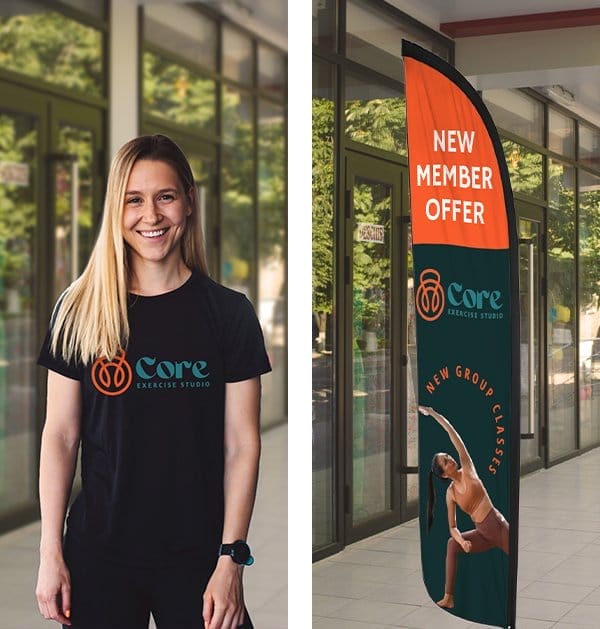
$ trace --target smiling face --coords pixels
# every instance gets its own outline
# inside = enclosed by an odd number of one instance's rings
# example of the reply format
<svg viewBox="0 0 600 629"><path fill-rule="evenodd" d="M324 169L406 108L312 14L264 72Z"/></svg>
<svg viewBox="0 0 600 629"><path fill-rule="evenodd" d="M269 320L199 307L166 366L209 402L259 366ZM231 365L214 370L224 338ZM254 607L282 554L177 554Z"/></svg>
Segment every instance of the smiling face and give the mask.
<svg viewBox="0 0 600 629"><path fill-rule="evenodd" d="M165 161L140 159L133 165L126 188L122 223L123 227L123 238L129 247L131 268L140 263L154 263L163 264L181 261L180 242L186 228L186 221L192 210L190 198L192 191L185 191L175 169Z"/></svg>
<svg viewBox="0 0 600 629"><path fill-rule="evenodd" d="M442 471L442 477L447 478L458 469L457 463L453 457L446 453L440 453L436 456L436 460L440 470Z"/></svg>

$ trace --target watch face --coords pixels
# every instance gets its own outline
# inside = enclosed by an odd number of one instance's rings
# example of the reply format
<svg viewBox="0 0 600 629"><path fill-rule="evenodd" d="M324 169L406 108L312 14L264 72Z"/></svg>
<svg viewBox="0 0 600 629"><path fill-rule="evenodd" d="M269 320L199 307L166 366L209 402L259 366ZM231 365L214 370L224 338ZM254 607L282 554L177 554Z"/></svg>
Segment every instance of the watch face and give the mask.
<svg viewBox="0 0 600 629"><path fill-rule="evenodd" d="M242 542L237 542L239 543L234 544L232 557L237 563L244 564L247 562L250 556L250 549L248 545Z"/></svg>

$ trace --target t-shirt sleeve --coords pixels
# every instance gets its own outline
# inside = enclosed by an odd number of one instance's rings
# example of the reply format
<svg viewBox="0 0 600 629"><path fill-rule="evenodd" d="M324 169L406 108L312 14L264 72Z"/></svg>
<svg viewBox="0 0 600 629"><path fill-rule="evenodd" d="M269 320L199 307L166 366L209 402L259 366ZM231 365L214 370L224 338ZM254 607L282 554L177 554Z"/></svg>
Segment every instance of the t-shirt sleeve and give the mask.
<svg viewBox="0 0 600 629"><path fill-rule="evenodd" d="M250 301L244 296L239 302L229 324L225 330L225 339L224 374L226 382L236 382L249 379L271 371L271 365L265 349L264 338L257 316Z"/></svg>
<svg viewBox="0 0 600 629"><path fill-rule="evenodd" d="M67 362L61 356L57 356L52 353L50 348L51 342L51 330L62 296L55 307L51 321L50 326L43 343L38 357L37 364L71 379L82 380L81 368L73 362Z"/></svg>

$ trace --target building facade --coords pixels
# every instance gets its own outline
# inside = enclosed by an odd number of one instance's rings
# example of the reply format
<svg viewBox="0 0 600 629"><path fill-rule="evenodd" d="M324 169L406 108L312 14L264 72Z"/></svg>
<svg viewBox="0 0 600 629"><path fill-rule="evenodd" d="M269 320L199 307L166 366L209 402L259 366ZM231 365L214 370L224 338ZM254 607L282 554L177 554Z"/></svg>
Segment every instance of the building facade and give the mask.
<svg viewBox="0 0 600 629"><path fill-rule="evenodd" d="M37 517L37 477L40 437L45 405L45 373L34 365L55 299L81 271L91 250L101 215L107 171L112 155L124 142L141 133L166 133L182 147L192 166L200 202L211 275L221 283L245 293L254 304L262 324L274 372L264 378L262 422L265 427L286 420L286 277L286 205L287 57L285 36L265 22L262 27L250 10L232 16L223 3L78 0L21 2L8 0L0 5L0 531ZM255 5L285 17L284 2Z"/></svg>
<svg viewBox="0 0 600 629"><path fill-rule="evenodd" d="M443 21L435 11L441 3L370 0L324 0L313 4L313 476L313 546L315 560L338 551L347 544L416 516L418 497L416 358L405 108L401 40L406 37L455 65L479 90L500 133L514 193L519 233L521 344L521 468L523 473L553 465L600 444L600 104L582 103L566 81L598 65L593 46L600 22L597 10L572 10L567 22L547 13L531 17L511 3L502 3L488 19ZM479 3L472 3L475 18Z"/></svg>

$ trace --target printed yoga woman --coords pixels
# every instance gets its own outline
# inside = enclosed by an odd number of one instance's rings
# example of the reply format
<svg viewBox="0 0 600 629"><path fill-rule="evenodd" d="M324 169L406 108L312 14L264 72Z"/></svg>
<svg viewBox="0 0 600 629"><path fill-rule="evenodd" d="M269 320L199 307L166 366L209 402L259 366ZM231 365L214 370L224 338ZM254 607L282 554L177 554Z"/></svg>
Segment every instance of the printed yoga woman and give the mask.
<svg viewBox="0 0 600 629"><path fill-rule="evenodd" d="M443 452L434 455L428 481L428 531L433 521L435 498L434 476L440 479L451 481L446 492L446 500L450 533L447 548L445 574L445 590L444 597L436 603L440 606L449 609L454 607L454 590L457 570L458 556L462 553L480 553L496 547L508 555L509 543L509 525L503 516L493 505L481 480L478 475L472 460L460 436L448 420L430 407L419 406L419 411L424 415L433 417L446 432L459 455L460 468L452 456ZM460 533L456 523L456 505L474 521L475 529Z"/></svg>

